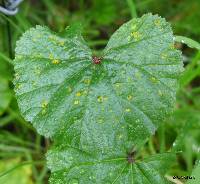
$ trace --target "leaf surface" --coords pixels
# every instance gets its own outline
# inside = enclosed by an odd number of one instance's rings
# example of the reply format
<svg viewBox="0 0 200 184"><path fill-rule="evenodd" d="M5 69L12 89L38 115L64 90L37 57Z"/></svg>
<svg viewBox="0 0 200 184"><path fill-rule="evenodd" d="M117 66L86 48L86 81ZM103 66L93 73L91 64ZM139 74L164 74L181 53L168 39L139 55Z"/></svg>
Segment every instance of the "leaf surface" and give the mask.
<svg viewBox="0 0 200 184"><path fill-rule="evenodd" d="M16 58L14 62L15 70L19 77L14 82L19 106L24 117L33 124L40 134L53 139L56 145L48 154L49 165L53 172L52 183L76 182L76 180L69 181L63 180L67 174L67 179L72 179L82 167L88 170L87 176L93 171L96 178L95 182L100 183L110 182L135 183L140 180L150 184L154 178L156 183L163 183L164 179L157 173L157 167L150 169L150 165L144 161L140 163L127 165L127 154L140 147L155 131L165 117L172 111L176 97L177 82L182 69L181 54L173 46L173 35L170 25L164 19L147 13L141 18L133 19L119 28L110 39L101 57L98 58L100 64L94 64L94 58L91 51L86 45L79 31L75 31L74 27L67 29L64 37L51 31L47 28L38 26L25 33L17 44L16 53ZM84 183L90 180L86 177L80 177L77 182ZM113 169L113 176L109 177L106 172ZM99 175L104 169L106 174ZM69 161L71 156L77 159ZM74 164L79 166L77 169Z"/></svg>
<svg viewBox="0 0 200 184"><path fill-rule="evenodd" d="M167 183L167 181L163 175L175 161L176 157L173 153L168 153L158 154L145 158L141 161L137 160L133 163L128 163L127 158L125 157L103 158L95 157L93 153L91 155L75 149L67 147L58 147L51 149L48 153L47 157L48 161L48 164L53 174L52 174L50 179L50 183L55 184L86 184L84 183L92 184L96 183L101 184L135 184L139 183L146 184L154 183L156 184Z"/></svg>

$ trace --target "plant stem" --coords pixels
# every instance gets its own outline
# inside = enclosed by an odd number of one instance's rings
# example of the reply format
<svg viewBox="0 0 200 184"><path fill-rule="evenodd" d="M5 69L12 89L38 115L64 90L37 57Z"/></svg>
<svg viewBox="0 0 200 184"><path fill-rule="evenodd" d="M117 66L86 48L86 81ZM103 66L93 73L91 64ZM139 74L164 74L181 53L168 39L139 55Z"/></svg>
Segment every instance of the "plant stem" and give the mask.
<svg viewBox="0 0 200 184"><path fill-rule="evenodd" d="M164 153L165 151L165 128L163 124L162 124L159 129L158 132L159 139L160 145L160 153Z"/></svg>
<svg viewBox="0 0 200 184"><path fill-rule="evenodd" d="M12 41L11 30L10 23L7 19L6 21L6 26L7 32L7 36L8 40L7 38L8 44L8 48L9 56L12 60L13 57L12 52ZM3 0L3 4L5 7L5 0Z"/></svg>
<svg viewBox="0 0 200 184"><path fill-rule="evenodd" d="M136 18L137 17L137 13L135 4L133 0L127 0L127 3L129 7L131 14L132 18Z"/></svg>

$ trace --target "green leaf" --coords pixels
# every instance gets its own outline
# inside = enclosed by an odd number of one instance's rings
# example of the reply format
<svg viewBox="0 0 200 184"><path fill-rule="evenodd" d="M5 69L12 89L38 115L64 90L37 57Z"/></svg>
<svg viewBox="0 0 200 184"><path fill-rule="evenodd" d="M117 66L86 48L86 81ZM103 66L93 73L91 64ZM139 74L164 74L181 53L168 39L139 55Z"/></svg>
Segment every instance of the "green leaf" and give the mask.
<svg viewBox="0 0 200 184"><path fill-rule="evenodd" d="M4 112L8 106L11 100L12 96L11 91L9 87L9 81L11 78L10 73L11 73L7 64L4 59L2 59L0 58L0 115L4 113ZM1 57L2 54L0 52L0 57Z"/></svg>
<svg viewBox="0 0 200 184"><path fill-rule="evenodd" d="M92 57L92 53L80 35L79 31L74 31L78 34L72 34L73 28L69 28L64 38L44 27L38 26L25 33L17 44L16 57L14 61L15 69L18 77L14 81L16 94L21 111L26 120L31 121L40 134L50 137L55 141L56 146L49 154L49 164L55 176L54 184L62 181L63 169L66 174L72 165L91 162L104 162L88 169L92 171L97 169L96 177L101 170L102 175L98 177L99 183L104 182L104 175L110 181L120 181L122 174L126 181L133 181L136 176L145 182L154 180L158 183L164 183L162 177L156 174L159 171L150 171L150 166L145 164L145 160L140 163L127 165L127 155L133 148L137 150L155 131L165 117L172 111L176 98L177 81L182 70L181 54L173 46L173 35L170 25L160 17L147 14L141 18L133 19L119 28L110 39L101 57L97 58ZM104 170L111 170L115 167L114 177L103 174ZM81 183L85 183L87 177L79 179ZM73 179L73 172L69 174L68 179ZM99 64L94 64L95 60L100 60ZM108 160L112 165L103 163ZM76 155L76 160L69 160ZM54 172L61 170L57 176ZM119 180L116 176L116 172L119 176Z"/></svg>
<svg viewBox="0 0 200 184"><path fill-rule="evenodd" d="M200 50L200 43L199 43L196 41L186 37L182 36L175 36L175 40L176 42L180 42L186 44L188 47L198 49L196 50Z"/></svg>
<svg viewBox="0 0 200 184"><path fill-rule="evenodd" d="M31 167L30 165L26 165L26 166L21 167L14 170L5 175L0 177L0 183L5 184L33 184L33 182L31 178L32 170L31 172ZM2 173L12 168L21 162L21 159L19 158L16 158L14 159L1 160L0 163L0 173Z"/></svg>
<svg viewBox="0 0 200 184"><path fill-rule="evenodd" d="M127 158L122 156L123 157L113 157L101 158L97 157L93 154L84 153L80 150L61 146L63 147L57 147L53 149L47 154L48 164L50 168L53 173L50 179L50 183L55 184L65 183L70 184L92 184L96 183L101 184L120 184L141 183L145 184L154 183L154 184L167 183L164 177L162 176L171 165L175 162L176 158L174 154L170 153L157 154L143 159L141 160L137 160L132 163L128 163Z"/></svg>
<svg viewBox="0 0 200 184"><path fill-rule="evenodd" d="M200 182L200 161L197 161L195 168L193 170L191 175L192 179L187 182L187 184L199 184ZM196 179L193 179L194 178Z"/></svg>
<svg viewBox="0 0 200 184"><path fill-rule="evenodd" d="M11 100L12 96L11 92L9 88L8 81L5 79L0 77L0 115L3 114L4 110L5 111L9 104Z"/></svg>

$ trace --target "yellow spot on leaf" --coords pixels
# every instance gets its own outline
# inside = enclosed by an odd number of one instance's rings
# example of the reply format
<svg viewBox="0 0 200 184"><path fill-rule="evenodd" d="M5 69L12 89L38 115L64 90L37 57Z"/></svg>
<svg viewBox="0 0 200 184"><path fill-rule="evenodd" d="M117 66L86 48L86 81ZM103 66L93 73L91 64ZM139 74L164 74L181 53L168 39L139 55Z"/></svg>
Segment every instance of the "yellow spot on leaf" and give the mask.
<svg viewBox="0 0 200 184"><path fill-rule="evenodd" d="M123 135L121 134L119 134L118 138L121 139L123 138Z"/></svg>
<svg viewBox="0 0 200 184"><path fill-rule="evenodd" d="M67 91L71 93L72 92L72 88L70 87L68 87Z"/></svg>
<svg viewBox="0 0 200 184"><path fill-rule="evenodd" d="M45 100L44 100L41 105L42 108L46 108L48 104L49 103Z"/></svg>
<svg viewBox="0 0 200 184"><path fill-rule="evenodd" d="M99 118L98 121L98 123L101 123L99 124L103 123L103 118Z"/></svg>
<svg viewBox="0 0 200 184"><path fill-rule="evenodd" d="M59 64L61 62L57 59L55 59L51 62L54 64Z"/></svg>
<svg viewBox="0 0 200 184"><path fill-rule="evenodd" d="M89 79L85 79L84 82L85 84L89 85L91 82L91 80Z"/></svg>
<svg viewBox="0 0 200 184"><path fill-rule="evenodd" d="M139 79L141 78L141 73L140 72L136 72L135 75L136 78Z"/></svg>
<svg viewBox="0 0 200 184"><path fill-rule="evenodd" d="M160 26L161 24L161 23L160 19L156 19L154 22L154 23L156 26Z"/></svg>
<svg viewBox="0 0 200 184"><path fill-rule="evenodd" d="M102 103L103 101L107 101L108 99L108 97L106 96L98 96L97 99L98 102Z"/></svg>
<svg viewBox="0 0 200 184"><path fill-rule="evenodd" d="M60 46L64 46L65 41L64 43L64 41L60 41L59 44Z"/></svg>
<svg viewBox="0 0 200 184"><path fill-rule="evenodd" d="M42 35L38 34L37 33L36 38L40 39L38 38L41 38L41 36Z"/></svg>
<svg viewBox="0 0 200 184"><path fill-rule="evenodd" d="M163 94L161 90L158 90L158 92L159 96L163 96Z"/></svg>
<svg viewBox="0 0 200 184"><path fill-rule="evenodd" d="M76 95L78 97L80 97L82 95L81 92L77 92Z"/></svg>
<svg viewBox="0 0 200 184"><path fill-rule="evenodd" d="M137 26L136 25L135 23L134 25L132 25L131 29L134 30L135 30Z"/></svg>
<svg viewBox="0 0 200 184"><path fill-rule="evenodd" d="M132 110L130 108L126 108L125 110L126 112L130 112Z"/></svg>
<svg viewBox="0 0 200 184"><path fill-rule="evenodd" d="M150 80L154 83L156 83L158 81L155 77L151 77Z"/></svg>
<svg viewBox="0 0 200 184"><path fill-rule="evenodd" d="M97 99L98 102L103 102L103 96L98 96Z"/></svg>
<svg viewBox="0 0 200 184"><path fill-rule="evenodd" d="M139 32L135 31L134 30L131 34L134 38L135 40L139 40L141 38L141 34Z"/></svg>
<svg viewBox="0 0 200 184"><path fill-rule="evenodd" d="M77 105L81 102L79 100L75 100L74 103L74 105Z"/></svg>
<svg viewBox="0 0 200 184"><path fill-rule="evenodd" d="M133 96L132 95L128 95L127 98L130 102L133 98Z"/></svg>
<svg viewBox="0 0 200 184"><path fill-rule="evenodd" d="M16 86L16 90L20 90L22 88L22 84L17 84Z"/></svg>
<svg viewBox="0 0 200 184"><path fill-rule="evenodd" d="M16 55L16 59L22 59L24 57L21 55Z"/></svg>
<svg viewBox="0 0 200 184"><path fill-rule="evenodd" d="M46 109L43 109L42 111L42 115L46 114Z"/></svg>
<svg viewBox="0 0 200 184"><path fill-rule="evenodd" d="M167 58L167 54L163 53L162 52L161 57L162 59L166 59Z"/></svg>
<svg viewBox="0 0 200 184"><path fill-rule="evenodd" d="M50 54L49 55L49 59L52 59L50 60L54 59L54 57L52 53Z"/></svg>
<svg viewBox="0 0 200 184"><path fill-rule="evenodd" d="M120 86L120 83L116 83L115 86L117 88L121 87Z"/></svg>

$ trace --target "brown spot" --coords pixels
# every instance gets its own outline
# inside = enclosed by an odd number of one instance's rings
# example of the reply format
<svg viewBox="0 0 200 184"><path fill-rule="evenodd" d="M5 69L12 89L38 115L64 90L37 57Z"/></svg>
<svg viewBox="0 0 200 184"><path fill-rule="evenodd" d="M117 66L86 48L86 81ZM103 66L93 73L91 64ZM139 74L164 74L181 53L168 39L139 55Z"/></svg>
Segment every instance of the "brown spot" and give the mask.
<svg viewBox="0 0 200 184"><path fill-rule="evenodd" d="M133 151L129 153L128 152L127 159L128 163L131 164L135 162L134 155L135 157L135 152Z"/></svg>
<svg viewBox="0 0 200 184"><path fill-rule="evenodd" d="M93 56L92 59L93 63L96 64L100 64L102 60L102 58L101 57Z"/></svg>

